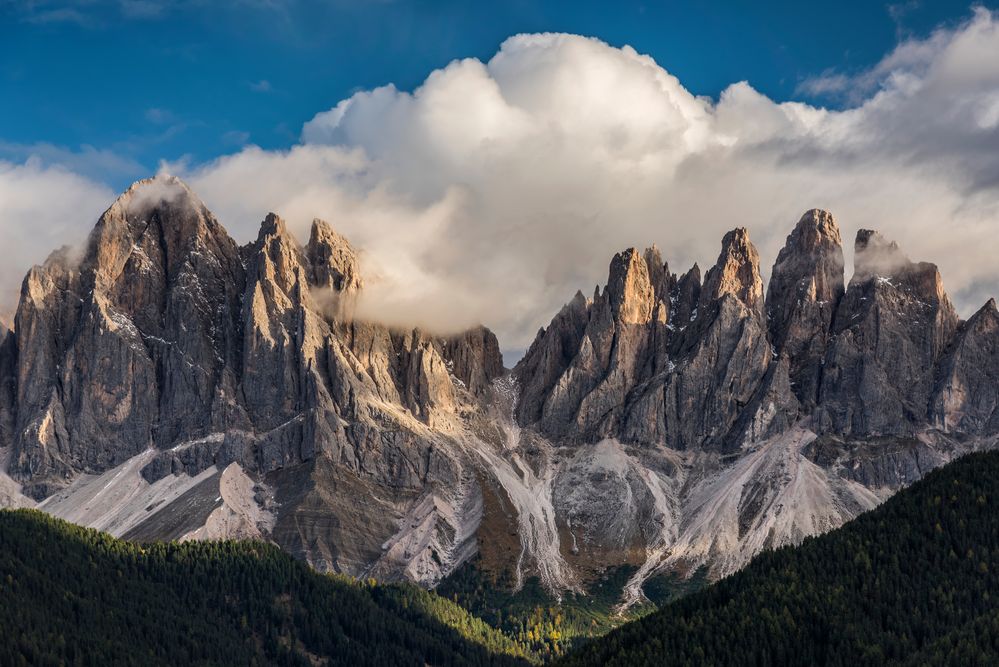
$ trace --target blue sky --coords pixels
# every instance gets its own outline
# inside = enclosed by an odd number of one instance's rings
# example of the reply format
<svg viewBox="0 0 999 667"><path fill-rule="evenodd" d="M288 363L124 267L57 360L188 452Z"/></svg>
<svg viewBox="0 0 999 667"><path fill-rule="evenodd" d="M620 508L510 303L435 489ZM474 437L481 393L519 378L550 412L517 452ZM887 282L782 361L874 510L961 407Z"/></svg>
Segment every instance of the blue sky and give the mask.
<svg viewBox="0 0 999 667"><path fill-rule="evenodd" d="M871 67L901 40L925 35L935 27L968 19L967 2L768 2L677 3L673 2L465 2L414 0L307 1L255 0L216 3L203 0L79 0L75 2L0 0L0 157L19 162L32 153L49 162L63 162L117 189L156 169L160 160L205 160L252 143L265 148L287 147L297 142L303 123L356 91L390 83L411 91L432 71L459 57L489 58L506 37L521 32L561 31L595 36L614 46L628 44L651 56L695 94L715 96L732 82L746 80L773 100L801 99L840 107L846 99L816 97L801 89L802 81L830 70L849 73Z"/></svg>

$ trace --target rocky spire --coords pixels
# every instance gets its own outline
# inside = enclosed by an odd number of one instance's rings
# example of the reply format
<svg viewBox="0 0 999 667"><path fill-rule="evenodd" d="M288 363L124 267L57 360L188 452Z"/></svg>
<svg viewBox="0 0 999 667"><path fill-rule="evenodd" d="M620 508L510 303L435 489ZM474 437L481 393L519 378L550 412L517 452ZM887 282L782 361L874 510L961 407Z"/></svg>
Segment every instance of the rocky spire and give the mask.
<svg viewBox="0 0 999 667"><path fill-rule="evenodd" d="M735 446L736 440L730 432L738 422L741 412L757 394L772 359L763 318L763 290L757 251L743 227L725 234L717 263L707 274L699 292L697 308L685 323L674 317L677 333L684 327L672 349L676 371L666 379L663 396L665 439L678 449L704 448L723 449ZM696 282L694 270L680 281L681 298L678 303L678 314L683 311L683 289L690 290Z"/></svg>
<svg viewBox="0 0 999 667"><path fill-rule="evenodd" d="M615 319L625 324L636 324L640 325L648 323L652 317L655 300L655 292L649 277L648 265L643 257L633 247L615 255L611 262L605 296L609 301L610 307Z"/></svg>
<svg viewBox="0 0 999 667"><path fill-rule="evenodd" d="M676 276L670 273L668 264L664 262L658 247L654 244L644 251L643 255L647 268L649 279L653 287L656 300L664 304L668 307L670 303L670 298L676 286Z"/></svg>
<svg viewBox="0 0 999 667"><path fill-rule="evenodd" d="M759 268L759 255L745 228L738 228L727 233L723 239L721 252L715 265L708 273L705 279L700 298L701 305L706 305L727 295L733 295L749 309L756 312L762 312L763 302L763 284Z"/></svg>
<svg viewBox="0 0 999 667"><path fill-rule="evenodd" d="M840 233L831 213L813 208L804 214L787 239L776 260L771 275L766 303L770 339L777 353L788 355L791 388L807 411L816 403L823 356L836 309L844 293L843 254Z"/></svg>
<svg viewBox="0 0 999 667"><path fill-rule="evenodd" d="M676 284L675 290L671 300L673 306L671 310L670 323L677 329L687 326L691 320L695 318L701 292L701 274L699 266L695 263L691 269L680 277Z"/></svg>
<svg viewBox="0 0 999 667"><path fill-rule="evenodd" d="M243 301L243 367L241 389L250 418L257 429L267 430L287 421L301 410L305 386L300 355L315 356L316 341L312 342L308 350L301 349L304 343L302 323L312 303L307 285L307 274L302 250L279 216L270 212L262 222L256 241L245 250L247 270L246 290Z"/></svg>
<svg viewBox="0 0 999 667"><path fill-rule="evenodd" d="M495 379L503 375L504 369L502 356L496 336L487 328L480 326L446 338L442 342L444 358L451 368L454 376L463 383L468 390L477 395L483 395Z"/></svg>
<svg viewBox="0 0 999 667"><path fill-rule="evenodd" d="M529 348L514 369L513 374L520 386L520 398L516 404L517 420L522 424L532 424L541 419L544 403L555 386L579 352L589 318L589 313L592 303L578 290L574 297L552 319L548 326L540 330Z"/></svg>
<svg viewBox="0 0 999 667"><path fill-rule="evenodd" d="M355 293L363 287L360 273L357 254L345 238L333 230L327 222L316 218L312 223L309 241L304 251L310 266L310 282L318 288L332 290L338 293Z"/></svg>
<svg viewBox="0 0 999 667"><path fill-rule="evenodd" d="M854 247L854 275L850 282L863 283L877 276L890 277L901 271L905 271L911 266L911 262L895 242L887 239L875 230L860 229L856 235Z"/></svg>

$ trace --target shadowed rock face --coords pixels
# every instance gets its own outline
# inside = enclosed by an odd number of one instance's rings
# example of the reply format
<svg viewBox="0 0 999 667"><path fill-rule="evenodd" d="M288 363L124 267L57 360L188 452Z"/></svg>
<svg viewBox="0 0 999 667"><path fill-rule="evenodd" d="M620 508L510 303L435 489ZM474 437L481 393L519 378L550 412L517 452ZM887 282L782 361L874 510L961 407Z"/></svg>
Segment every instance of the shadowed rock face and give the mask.
<svg viewBox="0 0 999 667"><path fill-rule="evenodd" d="M915 433L927 424L936 368L943 352L951 342L958 327L959 319L943 288L939 272L934 264L910 262L898 248L875 232L860 230L855 246L855 272L837 310L832 329L832 339L827 347L815 419L818 430L854 436L903 435Z"/></svg>
<svg viewBox="0 0 999 667"><path fill-rule="evenodd" d="M523 389L516 413L519 424L578 450L558 485L568 496L555 499L596 559L609 548L626 551L647 522L639 498L655 489L640 480L683 484L674 513L665 512L654 521L663 528L636 580L646 572L709 563L719 573L764 545L776 545L837 524L964 450L995 446L999 425L999 317L993 301L966 323L960 324L933 264L911 262L895 244L865 229L856 236L854 276L846 290L840 232L830 213L811 209L799 220L776 259L765 301L757 253L744 228L726 234L718 260L701 281L698 266L679 278L669 273L656 248L646 251L644 271L633 249L612 259L607 287L590 301L578 294L539 335L513 373ZM666 451L687 457L690 465L665 476L642 477L636 458L655 469ZM571 501L586 496L598 497L618 514L607 514ZM631 446L610 462L608 441ZM632 516L637 525L615 528L618 516ZM591 467L592 489L579 469L581 460ZM676 488L669 485L654 492L668 497ZM639 506L620 506L626 497Z"/></svg>
<svg viewBox="0 0 999 667"><path fill-rule="evenodd" d="M703 275L697 265L678 277L655 248L623 250L610 261L607 284L589 298L578 292L541 331L513 372L505 371L497 339L483 326L445 336L358 320L353 306L364 287L355 250L325 222L316 220L303 247L276 214L267 215L255 240L240 248L192 192L177 179L159 178L135 184L102 215L84 248L59 250L26 275L13 331L0 332L0 503L32 504L93 526L150 539L260 534L325 570L436 584L478 552L496 575L516 583L536 574L551 591L583 590L609 566L637 566L622 603L640 601L643 581L657 572L728 574L764 548L789 544L839 525L958 453L999 443L999 314L993 301L962 324L946 296L935 265L911 262L895 244L868 230L857 235L853 278L845 289L840 231L829 212L810 210L798 221L780 252L765 292L758 253L744 228L724 235L716 263Z"/></svg>
<svg viewBox="0 0 999 667"><path fill-rule="evenodd" d="M245 278L238 247L204 207L180 182L161 183L168 206L152 206L145 200L145 183L134 186L100 218L79 258L68 251L58 251L26 277L17 314L17 410L14 471L45 490L78 470L104 470L150 447L227 428L240 419L231 411L239 362L240 296Z"/></svg>
<svg viewBox="0 0 999 667"><path fill-rule="evenodd" d="M999 312L994 299L991 300L959 328L954 340L941 362L931 408L931 415L934 425L946 432L981 434L993 434L999 432L999 392L996 385L999 374Z"/></svg>
<svg viewBox="0 0 999 667"><path fill-rule="evenodd" d="M832 216L824 211L810 210L801 218L780 252L772 270L766 302L769 332L776 352L789 360L788 374L793 393L806 409L813 408L817 400L823 358L835 312L844 292L844 263L840 232Z"/></svg>

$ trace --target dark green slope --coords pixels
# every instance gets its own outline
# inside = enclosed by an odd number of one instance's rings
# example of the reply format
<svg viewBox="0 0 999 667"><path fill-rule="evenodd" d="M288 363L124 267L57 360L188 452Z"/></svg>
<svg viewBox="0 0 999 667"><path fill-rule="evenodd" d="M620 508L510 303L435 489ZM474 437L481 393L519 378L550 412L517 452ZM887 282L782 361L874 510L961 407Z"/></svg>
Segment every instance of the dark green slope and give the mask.
<svg viewBox="0 0 999 667"><path fill-rule="evenodd" d="M521 651L511 641L446 600L413 587L359 584L340 578L318 574L270 544L250 542L226 542L137 545L60 521L34 511L0 511L0 664L167 665L197 664L212 665L505 665L524 664Z"/></svg>
<svg viewBox="0 0 999 667"><path fill-rule="evenodd" d="M563 665L846 665L853 667L868 665L999 665L999 452L969 455L937 471L837 531L807 540L799 547L764 553L739 573L587 645L564 661Z"/></svg>

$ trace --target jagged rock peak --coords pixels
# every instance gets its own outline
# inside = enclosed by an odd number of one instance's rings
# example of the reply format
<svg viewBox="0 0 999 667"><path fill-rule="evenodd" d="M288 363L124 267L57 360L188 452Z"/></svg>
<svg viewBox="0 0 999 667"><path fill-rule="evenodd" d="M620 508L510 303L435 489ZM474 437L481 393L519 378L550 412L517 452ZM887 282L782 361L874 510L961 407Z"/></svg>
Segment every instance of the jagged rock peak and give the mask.
<svg viewBox="0 0 999 667"><path fill-rule="evenodd" d="M643 255L648 265L663 265L662 255L660 250L654 242L652 246L645 249Z"/></svg>
<svg viewBox="0 0 999 667"><path fill-rule="evenodd" d="M488 328L480 325L464 332L444 339L443 344L444 356L453 374L468 390L477 395L481 394L490 387L493 380L502 376L505 371L502 356L497 338Z"/></svg>
<svg viewBox="0 0 999 667"><path fill-rule="evenodd" d="M811 209L804 214L789 235L774 264L774 274L796 275L800 278L815 278L813 298L820 301L835 298L843 292L843 242L836 222L831 213L817 209Z"/></svg>
<svg viewBox="0 0 999 667"><path fill-rule="evenodd" d="M127 190L122 193L101 217L91 235L98 234L112 220L130 220L134 222L145 222L157 211L171 211L173 219L180 220L193 217L210 218L221 229L201 199L178 177L163 174L150 178L142 179L133 183Z"/></svg>
<svg viewBox="0 0 999 667"><path fill-rule="evenodd" d="M313 221L308 244L303 248L288 229L284 220L274 213L269 213L261 224L257 240L245 249L250 258L248 266L260 276L277 281L283 291L289 294L307 285L314 303L326 316L341 321L352 319L358 292L362 286L356 253L344 237L338 234L325 222L317 219ZM258 260L266 255L262 262Z"/></svg>
<svg viewBox="0 0 999 667"><path fill-rule="evenodd" d="M286 225L283 219L279 217L276 213L269 212L261 224L258 236L258 242L269 236L283 236L287 234L287 230Z"/></svg>
<svg viewBox="0 0 999 667"><path fill-rule="evenodd" d="M878 232L869 230L860 230L857 235L855 246L855 267L851 285L860 284L874 280L889 287L893 286L892 278L896 278L917 294L927 299L934 300L943 304L946 310L953 311L937 266L929 262L912 262L896 243L887 239Z"/></svg>
<svg viewBox="0 0 999 667"><path fill-rule="evenodd" d="M659 248L654 244L643 252L650 280L654 290L656 299L668 305L671 293L675 285L676 278L669 270L668 264L663 261Z"/></svg>
<svg viewBox="0 0 999 667"><path fill-rule="evenodd" d="M701 286L701 274L699 266L695 263L690 270L684 273L676 283L670 315L670 320L681 326L690 321L695 312L700 298Z"/></svg>
<svg viewBox="0 0 999 667"><path fill-rule="evenodd" d="M854 275L851 282L863 282L877 276L890 277L907 268L911 265L909 258L902 252L896 242L890 241L877 231L865 229L861 229L857 233L855 244Z"/></svg>
<svg viewBox="0 0 999 667"><path fill-rule="evenodd" d="M816 254L831 248L838 248L840 256L842 256L842 241L840 231L831 212L819 209L810 209L801 218L787 238L785 249L801 253Z"/></svg>
<svg viewBox="0 0 999 667"><path fill-rule="evenodd" d="M338 292L350 292L358 290L363 286L359 268L358 255L346 238L334 231L328 223L319 219L314 219L311 227L310 238L306 248L306 254L312 269L311 281L317 286L334 290Z"/></svg>
<svg viewBox="0 0 999 667"><path fill-rule="evenodd" d="M786 327L796 308L803 302L828 302L834 307L844 291L844 265L841 236L832 215L824 210L812 209L805 213L789 235L774 264L767 297L767 309L771 319L771 326L780 329Z"/></svg>
<svg viewBox="0 0 999 667"><path fill-rule="evenodd" d="M621 322L627 324L645 324L651 320L655 293L649 276L648 267L645 260L634 247L615 255L611 263L608 283L604 297L609 298L612 311Z"/></svg>
<svg viewBox="0 0 999 667"><path fill-rule="evenodd" d="M93 286L100 291L109 288L117 279L137 248L147 253L154 245L163 249L161 269L174 276L191 251L197 248L212 255L231 257L237 253L236 244L204 204L183 181L173 176L160 175L135 182L104 212L91 232L83 252L83 270L92 269ZM154 264L161 260L149 256Z"/></svg>
<svg viewBox="0 0 999 667"><path fill-rule="evenodd" d="M766 302L770 339L776 351L789 357L790 378L798 399L807 408L816 402L823 355L836 308L844 293L844 262L840 233L831 213L813 208L805 213L788 237L775 262L771 275Z"/></svg>
<svg viewBox="0 0 999 667"><path fill-rule="evenodd" d="M197 205L203 205L200 199L189 187L186 183L176 176L162 174L149 178L141 179L135 182L124 192L119 196L115 203L126 207L129 211L138 213L144 207L154 207L164 202L169 204L189 203Z"/></svg>
<svg viewBox="0 0 999 667"><path fill-rule="evenodd" d="M276 214L271 211L261 223L257 239L250 247L247 265L252 279L246 287L252 292L256 289L256 281L274 281L287 294L297 293L297 285L307 281L304 255L300 246L293 235L289 233L285 221ZM260 306L254 301L255 307Z"/></svg>
<svg viewBox="0 0 999 667"><path fill-rule="evenodd" d="M748 232L745 228L737 228L727 233L722 242L722 249L716 264L707 274L701 294L701 301L711 301L719 299L727 294L733 295L752 310L761 310L763 305L763 285L759 267L759 254L750 240Z"/></svg>
<svg viewBox="0 0 999 667"><path fill-rule="evenodd" d="M839 239L840 235L839 229L831 212L823 209L813 208L804 213L796 226L796 230L800 229L803 230L814 229L823 235L833 237Z"/></svg>
<svg viewBox="0 0 999 667"><path fill-rule="evenodd" d="M970 317L967 323L970 326L972 322L983 320L999 321L999 307L994 297L990 299ZM997 341L997 347L999 347L999 341Z"/></svg>
<svg viewBox="0 0 999 667"><path fill-rule="evenodd" d="M996 378L999 374L999 313L994 299L990 299L968 321L962 324L940 364L935 395L931 405L931 414L934 424L943 430L967 433L992 434L999 432L999 392L996 388Z"/></svg>

